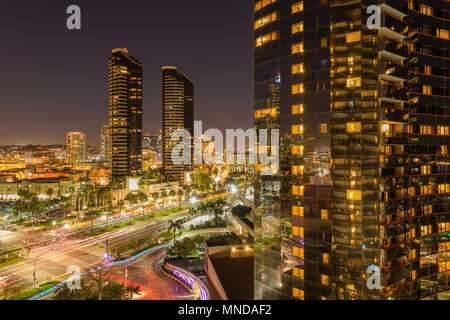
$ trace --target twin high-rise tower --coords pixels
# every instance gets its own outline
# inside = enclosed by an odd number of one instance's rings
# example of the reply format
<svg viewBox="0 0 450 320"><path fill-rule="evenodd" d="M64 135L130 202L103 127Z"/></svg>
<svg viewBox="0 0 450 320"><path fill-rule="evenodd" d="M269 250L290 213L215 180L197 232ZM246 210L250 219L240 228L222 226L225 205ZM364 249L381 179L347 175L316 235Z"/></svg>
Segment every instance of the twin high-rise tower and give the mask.
<svg viewBox="0 0 450 320"><path fill-rule="evenodd" d="M114 49L109 60L109 117L108 136L109 166L112 180L119 182L124 182L127 176L138 176L142 174L142 117L143 95L143 65L125 49ZM162 116L163 130L163 169L165 177L170 180L183 181L184 177L184 166L173 163L171 157L172 149L177 142L171 140L172 133L177 129L186 129L193 135L193 121L194 89L193 82L181 73L174 67L162 67L163 97Z"/></svg>
<svg viewBox="0 0 450 320"><path fill-rule="evenodd" d="M128 53L127 49L114 49L109 60L109 153L109 166L112 180L119 182L123 182L127 176L138 176L142 174L142 117L143 95L143 66L139 61Z"/></svg>
<svg viewBox="0 0 450 320"><path fill-rule="evenodd" d="M448 65L450 36L448 4L442 0L329 1L325 0L254 0L254 7L254 82L255 127L260 128L280 128L280 172L272 176L258 175L255 191L256 212L255 227L255 298L271 299L449 299L450 257L450 174L448 147L450 143L450 93ZM378 5L382 25L377 29L369 28L367 8L371 5ZM380 287L375 280L366 281L379 270Z"/></svg>

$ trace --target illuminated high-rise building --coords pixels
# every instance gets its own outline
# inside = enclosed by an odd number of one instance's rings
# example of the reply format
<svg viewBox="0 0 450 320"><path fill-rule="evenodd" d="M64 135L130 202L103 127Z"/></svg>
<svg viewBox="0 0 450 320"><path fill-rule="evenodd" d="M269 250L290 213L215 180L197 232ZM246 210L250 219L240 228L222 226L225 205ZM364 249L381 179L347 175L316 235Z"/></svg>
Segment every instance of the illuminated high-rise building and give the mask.
<svg viewBox="0 0 450 320"><path fill-rule="evenodd" d="M137 59L130 55L127 49L113 49L109 62L109 124L110 140L109 163L109 169L113 180L123 182L127 176L138 176L142 174L142 117L143 95L143 66Z"/></svg>
<svg viewBox="0 0 450 320"><path fill-rule="evenodd" d="M104 161L108 161L109 157L110 149L110 134L109 125L104 125L101 130L100 138L101 142L101 149L100 158Z"/></svg>
<svg viewBox="0 0 450 320"><path fill-rule="evenodd" d="M268 299L449 299L450 255L450 175L448 148L450 141L450 93L446 66L450 34L446 1L391 0L329 1L255 0L255 78L254 90L255 128L280 128L280 172L270 176L259 174L255 187L255 298ZM368 27L369 5L378 5L380 26ZM371 270L380 270L380 287L368 285Z"/></svg>
<svg viewBox="0 0 450 320"><path fill-rule="evenodd" d="M172 133L178 129L184 129L189 131L193 137L194 113L194 86L193 82L174 67L168 66L162 67L163 79L163 100L162 104L163 135L162 139L163 145L163 169L165 177L169 180L178 181L183 181L184 175L185 165L173 163L171 155L174 147L178 142L172 140Z"/></svg>
<svg viewBox="0 0 450 320"><path fill-rule="evenodd" d="M79 162L84 162L86 159L86 137L84 133L80 132L69 132L66 136L66 162L73 165Z"/></svg>

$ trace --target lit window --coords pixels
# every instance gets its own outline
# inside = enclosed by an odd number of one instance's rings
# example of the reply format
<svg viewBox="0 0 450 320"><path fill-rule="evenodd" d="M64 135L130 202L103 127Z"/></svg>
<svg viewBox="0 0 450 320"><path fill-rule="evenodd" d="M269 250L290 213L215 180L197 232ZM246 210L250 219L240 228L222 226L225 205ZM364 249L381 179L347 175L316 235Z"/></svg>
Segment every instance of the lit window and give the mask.
<svg viewBox="0 0 450 320"><path fill-rule="evenodd" d="M326 275L322 275L322 284L326 286L330 285L329 284L329 277Z"/></svg>
<svg viewBox="0 0 450 320"><path fill-rule="evenodd" d="M437 28L436 31L436 36L440 38L447 39L445 40L450 40L450 30L442 29Z"/></svg>
<svg viewBox="0 0 450 320"><path fill-rule="evenodd" d="M432 67L429 65L424 65L424 73L427 75L432 75Z"/></svg>
<svg viewBox="0 0 450 320"><path fill-rule="evenodd" d="M304 71L303 67L303 63L298 63L300 64L296 64L292 65L292 74L294 74L303 73Z"/></svg>
<svg viewBox="0 0 450 320"><path fill-rule="evenodd" d="M322 123L321 125L320 123L320 133L324 134L328 133L328 127L326 123Z"/></svg>
<svg viewBox="0 0 450 320"><path fill-rule="evenodd" d="M420 128L420 134L426 135L430 135L434 134L434 127L430 125L421 125Z"/></svg>
<svg viewBox="0 0 450 320"><path fill-rule="evenodd" d="M256 41L256 47L259 47L263 45L269 41L272 41L277 39L277 31L270 33L257 38Z"/></svg>
<svg viewBox="0 0 450 320"><path fill-rule="evenodd" d="M292 174L295 175L303 175L304 170L304 166L292 166Z"/></svg>
<svg viewBox="0 0 450 320"><path fill-rule="evenodd" d="M349 200L353 200L357 201L362 199L362 194L360 190L347 190L347 199Z"/></svg>
<svg viewBox="0 0 450 320"><path fill-rule="evenodd" d="M300 237L304 237L304 229L300 227L294 226L292 228L292 234L295 236Z"/></svg>
<svg viewBox="0 0 450 320"><path fill-rule="evenodd" d="M265 7L270 4L275 2L277 0L263 0L256 2L254 8L255 12Z"/></svg>
<svg viewBox="0 0 450 320"><path fill-rule="evenodd" d="M297 206L293 206L292 209L292 215L299 216L303 216L304 214L304 208L302 207Z"/></svg>
<svg viewBox="0 0 450 320"><path fill-rule="evenodd" d="M296 185L292 186L292 194L295 195L303 196L304 192L304 186L294 186Z"/></svg>
<svg viewBox="0 0 450 320"><path fill-rule="evenodd" d="M449 135L449 129L450 127L448 126L437 126L437 135L445 135L445 136Z"/></svg>
<svg viewBox="0 0 450 320"><path fill-rule="evenodd" d="M329 263L329 254L327 253L323 253L323 263Z"/></svg>
<svg viewBox="0 0 450 320"><path fill-rule="evenodd" d="M304 88L303 83L299 84L296 84L292 85L292 94L299 94L304 92Z"/></svg>
<svg viewBox="0 0 450 320"><path fill-rule="evenodd" d="M295 266L292 270L292 275L295 277L302 279L304 279L304 270L296 267Z"/></svg>
<svg viewBox="0 0 450 320"><path fill-rule="evenodd" d="M302 258L304 257L304 250L303 248L295 247L294 245L293 250L294 257L295 256Z"/></svg>
<svg viewBox="0 0 450 320"><path fill-rule="evenodd" d="M347 122L346 125L346 131L349 133L361 132L361 122Z"/></svg>
<svg viewBox="0 0 450 320"><path fill-rule="evenodd" d="M430 6L424 4L420 4L420 12L423 14L432 16L433 14L433 8Z"/></svg>
<svg viewBox="0 0 450 320"><path fill-rule="evenodd" d="M432 86L428 85L423 85L423 94L430 95L432 94Z"/></svg>
<svg viewBox="0 0 450 320"><path fill-rule="evenodd" d="M327 37L323 37L322 39L321 37L321 47L323 48L328 46L328 41Z"/></svg>
<svg viewBox="0 0 450 320"><path fill-rule="evenodd" d="M275 12L262 18L256 21L255 22L254 29L256 30L276 20L277 18L277 12Z"/></svg>
<svg viewBox="0 0 450 320"><path fill-rule="evenodd" d="M361 78L359 77L355 77L351 78L348 78L347 81L347 87L357 87L361 86Z"/></svg>
<svg viewBox="0 0 450 320"><path fill-rule="evenodd" d="M347 33L346 36L346 42L349 43L359 41L361 40L361 33L360 31L356 31L356 32Z"/></svg>
<svg viewBox="0 0 450 320"><path fill-rule="evenodd" d="M303 42L298 43L294 44L293 44L291 48L292 48L292 54L303 53L304 51Z"/></svg>
<svg viewBox="0 0 450 320"><path fill-rule="evenodd" d="M298 289L294 287L292 289L292 296L295 298L302 300L304 300L305 297L304 292L303 290Z"/></svg>
<svg viewBox="0 0 450 320"><path fill-rule="evenodd" d="M293 125L292 128L292 134L303 134L303 125Z"/></svg>
<svg viewBox="0 0 450 320"><path fill-rule="evenodd" d="M302 23L304 22L299 22L299 23L292 25L292 34L298 33L303 31L304 24Z"/></svg>
<svg viewBox="0 0 450 320"><path fill-rule="evenodd" d="M303 114L304 110L303 104L295 104L297 105L292 105L292 114Z"/></svg>
<svg viewBox="0 0 450 320"><path fill-rule="evenodd" d="M328 210L325 209L321 209L321 219L323 220L327 220L328 218Z"/></svg>
<svg viewBox="0 0 450 320"><path fill-rule="evenodd" d="M298 2L292 5L292 14L293 14L303 11L303 1L299 1L301 2Z"/></svg>
<svg viewBox="0 0 450 320"><path fill-rule="evenodd" d="M295 155L302 155L303 153L304 147L302 146L292 146L292 154Z"/></svg>

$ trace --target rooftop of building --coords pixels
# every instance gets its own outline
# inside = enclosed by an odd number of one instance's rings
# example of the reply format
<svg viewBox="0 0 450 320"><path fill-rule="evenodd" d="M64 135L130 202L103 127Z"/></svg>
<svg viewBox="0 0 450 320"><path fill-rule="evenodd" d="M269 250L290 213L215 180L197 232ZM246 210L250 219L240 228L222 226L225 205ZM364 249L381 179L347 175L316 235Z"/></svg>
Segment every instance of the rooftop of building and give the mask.
<svg viewBox="0 0 450 320"><path fill-rule="evenodd" d="M231 258L217 258L211 257L210 259L224 290L229 300L249 300L254 299L254 256L249 257Z"/></svg>

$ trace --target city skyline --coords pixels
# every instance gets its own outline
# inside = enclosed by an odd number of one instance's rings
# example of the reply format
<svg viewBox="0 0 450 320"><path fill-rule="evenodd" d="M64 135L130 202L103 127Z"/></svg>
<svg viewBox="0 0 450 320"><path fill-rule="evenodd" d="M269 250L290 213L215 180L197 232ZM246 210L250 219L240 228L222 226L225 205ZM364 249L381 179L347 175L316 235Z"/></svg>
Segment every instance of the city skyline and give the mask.
<svg viewBox="0 0 450 320"><path fill-rule="evenodd" d="M4 106L2 117L11 121L0 121L0 145L64 144L65 134L70 131L85 131L88 145L99 145L101 125L107 122L107 63L104 58L116 47L126 48L135 53L146 67L144 72L145 84L143 114L143 132L157 134L161 128L161 66L166 65L175 65L195 79L199 88L197 92L197 111L206 126L220 128L248 128L252 126L251 63L252 38L251 27L251 4L244 1L232 1L225 8L209 1L197 1L194 5L179 1L168 4L134 0L123 8L115 2L98 1L94 3L86 1L79 1L83 18L82 28L78 33L70 32L65 26L67 3L30 3L22 0L6 7L0 3L0 21L2 44L9 49L0 54L6 63L0 79L3 86L0 105ZM220 81L210 81L215 73L221 73ZM197 25L191 21L203 21ZM174 17L167 21L166 16ZM225 16L233 16L231 20Z"/></svg>

